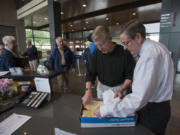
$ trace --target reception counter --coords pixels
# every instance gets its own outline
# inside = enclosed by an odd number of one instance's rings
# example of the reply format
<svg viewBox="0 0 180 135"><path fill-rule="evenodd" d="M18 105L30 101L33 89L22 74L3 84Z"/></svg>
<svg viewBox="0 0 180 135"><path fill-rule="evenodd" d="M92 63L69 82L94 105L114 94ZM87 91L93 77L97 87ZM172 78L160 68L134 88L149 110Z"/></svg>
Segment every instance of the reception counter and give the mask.
<svg viewBox="0 0 180 135"><path fill-rule="evenodd" d="M53 93L52 99L50 102L44 103L42 107L40 109L34 110L36 109L31 109L19 107L17 106L7 112L4 113L0 115L0 121L1 121L13 113L14 113L31 116L33 117L28 121L26 123L13 133L13 135L23 135L26 131L27 135L55 135L54 130L54 128L58 128L69 132L84 135L154 135L153 133L139 124L137 126L133 127L129 127L109 128L80 128L80 121L79 119L80 115L81 97L76 95L71 94L67 94L61 95L58 93Z"/></svg>
<svg viewBox="0 0 180 135"><path fill-rule="evenodd" d="M56 76L61 74L61 72L50 71L48 75L41 75L36 72L30 71L24 71L24 74L22 75L18 75L14 76L10 75L10 73L6 75L0 77L1 78L7 78L12 79L16 81L30 81L34 79L36 77L47 78L52 79L50 78L56 77Z"/></svg>

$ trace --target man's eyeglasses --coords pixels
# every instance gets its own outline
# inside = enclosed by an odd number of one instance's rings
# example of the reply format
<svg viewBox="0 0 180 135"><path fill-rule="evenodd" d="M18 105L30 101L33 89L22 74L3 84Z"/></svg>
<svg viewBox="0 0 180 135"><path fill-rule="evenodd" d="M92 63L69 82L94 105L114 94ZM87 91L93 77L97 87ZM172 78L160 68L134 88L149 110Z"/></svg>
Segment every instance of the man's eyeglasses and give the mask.
<svg viewBox="0 0 180 135"><path fill-rule="evenodd" d="M129 44L132 40L131 40L124 42L120 41L121 45L125 46Z"/></svg>

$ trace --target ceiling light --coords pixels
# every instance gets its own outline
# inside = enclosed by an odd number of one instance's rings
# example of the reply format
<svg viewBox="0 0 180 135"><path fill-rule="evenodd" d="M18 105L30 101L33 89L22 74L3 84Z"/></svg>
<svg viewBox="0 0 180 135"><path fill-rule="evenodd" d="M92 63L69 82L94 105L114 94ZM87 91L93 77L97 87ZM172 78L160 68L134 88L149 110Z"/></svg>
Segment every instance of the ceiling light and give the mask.
<svg viewBox="0 0 180 135"><path fill-rule="evenodd" d="M119 22L117 22L116 25L119 25Z"/></svg>
<svg viewBox="0 0 180 135"><path fill-rule="evenodd" d="M133 12L132 15L135 16L136 14L136 12Z"/></svg>
<svg viewBox="0 0 180 135"><path fill-rule="evenodd" d="M81 5L84 7L87 7L87 5L85 4Z"/></svg>
<svg viewBox="0 0 180 135"><path fill-rule="evenodd" d="M70 26L73 27L72 23Z"/></svg>
<svg viewBox="0 0 180 135"><path fill-rule="evenodd" d="M108 21L109 19L107 16L106 20Z"/></svg>
<svg viewBox="0 0 180 135"><path fill-rule="evenodd" d="M63 13L65 12L61 12L61 15L65 14Z"/></svg>
<svg viewBox="0 0 180 135"><path fill-rule="evenodd" d="M85 26L83 29L86 30Z"/></svg>
<svg viewBox="0 0 180 135"><path fill-rule="evenodd" d="M49 18L45 17L44 20L47 20Z"/></svg>
<svg viewBox="0 0 180 135"><path fill-rule="evenodd" d="M87 24L88 24L88 21L84 22Z"/></svg>

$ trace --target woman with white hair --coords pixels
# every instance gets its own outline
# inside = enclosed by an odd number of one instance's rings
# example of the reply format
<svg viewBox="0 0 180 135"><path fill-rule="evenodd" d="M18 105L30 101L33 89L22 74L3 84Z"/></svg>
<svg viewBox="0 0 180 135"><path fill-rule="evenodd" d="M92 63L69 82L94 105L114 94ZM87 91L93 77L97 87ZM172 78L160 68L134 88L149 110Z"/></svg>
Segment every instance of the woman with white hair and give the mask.
<svg viewBox="0 0 180 135"><path fill-rule="evenodd" d="M22 65L21 60L18 58L17 57L16 52L15 54L14 50L16 46L16 41L15 37L11 36L4 36L2 39L3 43L5 46L4 50L3 50L1 55L0 58L0 71L7 71L10 69L8 68L14 67L18 67Z"/></svg>

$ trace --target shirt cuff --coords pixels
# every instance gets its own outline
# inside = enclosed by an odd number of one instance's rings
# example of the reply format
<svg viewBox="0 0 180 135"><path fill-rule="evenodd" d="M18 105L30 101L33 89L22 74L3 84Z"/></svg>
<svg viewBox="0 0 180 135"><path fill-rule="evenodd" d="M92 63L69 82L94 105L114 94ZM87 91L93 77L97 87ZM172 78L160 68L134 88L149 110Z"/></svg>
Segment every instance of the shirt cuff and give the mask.
<svg viewBox="0 0 180 135"><path fill-rule="evenodd" d="M108 115L112 115L113 109L113 105L104 105L100 107L100 114L103 118L104 117Z"/></svg>

